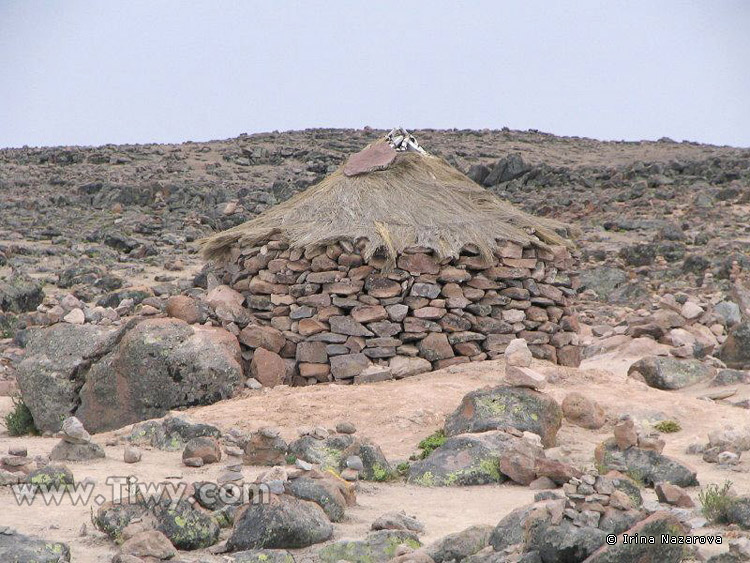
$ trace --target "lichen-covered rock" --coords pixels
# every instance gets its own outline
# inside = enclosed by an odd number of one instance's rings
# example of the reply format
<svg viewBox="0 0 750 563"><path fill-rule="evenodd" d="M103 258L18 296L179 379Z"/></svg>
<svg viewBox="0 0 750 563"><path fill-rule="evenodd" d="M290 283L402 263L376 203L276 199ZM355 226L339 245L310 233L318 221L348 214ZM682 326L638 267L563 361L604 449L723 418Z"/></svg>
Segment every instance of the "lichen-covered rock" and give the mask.
<svg viewBox="0 0 750 563"><path fill-rule="evenodd" d="M92 442L81 444L74 444L62 439L52 450L49 455L51 460L56 461L84 461L103 458L105 457L105 453L103 449L99 444Z"/></svg>
<svg viewBox="0 0 750 563"><path fill-rule="evenodd" d="M284 484L285 492L290 495L301 499L314 502L320 506L332 522L339 522L344 518L347 501L341 489L344 484L339 484L333 480L334 478L315 479L303 476L289 481Z"/></svg>
<svg viewBox="0 0 750 563"><path fill-rule="evenodd" d="M352 435L344 434L333 434L322 440L310 435L303 436L289 444L289 453L307 462L319 464L322 469L332 469L339 470L344 459L341 454L356 441Z"/></svg>
<svg viewBox="0 0 750 563"><path fill-rule="evenodd" d="M522 543L524 539L524 524L527 518L534 508L534 505L530 504L515 509L500 520L491 533L488 539L488 543L493 546L495 551L502 551L511 546Z"/></svg>
<svg viewBox="0 0 750 563"><path fill-rule="evenodd" d="M743 495L734 499L727 512L727 518L729 522L739 525L743 529L750 530L750 495Z"/></svg>
<svg viewBox="0 0 750 563"><path fill-rule="evenodd" d="M298 548L305 547L328 540L333 532L332 526L324 511L317 504L287 495L272 495L268 503L250 504L235 523L231 534L227 541L227 547L232 551L262 548Z"/></svg>
<svg viewBox="0 0 750 563"><path fill-rule="evenodd" d="M607 469L623 470L628 476L647 485L652 486L657 482L664 481L683 487L699 485L696 475L696 471L677 460L661 454L655 451L632 447L621 451L613 439L609 439L597 446L595 456L597 462Z"/></svg>
<svg viewBox="0 0 750 563"><path fill-rule="evenodd" d="M341 540L322 548L318 554L321 563L337 563L341 561L376 563L385 563L394 557L399 546L404 545L411 548L417 548L421 546L421 542L413 532L402 530L381 530L371 532L362 540Z"/></svg>
<svg viewBox="0 0 750 563"><path fill-rule="evenodd" d="M295 563L294 557L287 550L263 549L254 549L232 553L232 563Z"/></svg>
<svg viewBox="0 0 750 563"><path fill-rule="evenodd" d="M674 515L668 512L661 511L653 514L630 528L624 533L628 536L641 536L655 539L655 543L632 541L623 544L623 534L616 535L617 543L604 545L589 557L585 559L585 563L678 563L684 560L686 555L685 544L678 544L678 539L688 534L690 530ZM664 536L675 538L674 543L672 541L662 542Z"/></svg>
<svg viewBox="0 0 750 563"><path fill-rule="evenodd" d="M342 452L339 468L341 470L345 469L345 463L347 458L351 456L358 456L362 461L363 467L359 474L361 478L367 480L375 480L380 481L387 480L393 474L393 470L390 464L385 457L380 447L368 440L355 440L351 445Z"/></svg>
<svg viewBox="0 0 750 563"><path fill-rule="evenodd" d="M125 334L115 350L94 364L89 371L81 391L81 405L75 413L89 431L98 432L115 429L131 423L162 416L172 408L208 404L231 397L244 380L240 359L240 349L236 337L223 329L194 326L177 319L163 318L142 321Z"/></svg>
<svg viewBox="0 0 750 563"><path fill-rule="evenodd" d="M449 436L470 432L482 432L510 427L539 434L545 447L555 446L555 438L562 421L562 411L557 402L550 396L532 389L502 386L492 388L476 390L465 395L460 406L447 419L445 425L445 433Z"/></svg>
<svg viewBox="0 0 750 563"><path fill-rule="evenodd" d="M68 563L72 560L70 550L67 544L46 540L31 536L24 535L11 530L7 530L0 533L0 561L11 563Z"/></svg>
<svg viewBox="0 0 750 563"><path fill-rule="evenodd" d="M119 331L92 325L77 326L66 323L60 323L50 327L31 330L24 360L19 364L17 372L17 381L24 402L31 412L36 426L41 431L56 432L60 430L62 422L74 413L80 402L78 391L83 383L86 366L103 351L107 351L114 343Z"/></svg>
<svg viewBox="0 0 750 563"><path fill-rule="evenodd" d="M27 478L27 482L33 485L37 485L42 487L57 488L74 484L74 477L70 469L65 466L56 464L50 464L35 470L28 474Z"/></svg>
<svg viewBox="0 0 750 563"><path fill-rule="evenodd" d="M157 524L156 529L164 534L176 548L183 550L191 550L209 547L218 541L220 528L217 521L199 507L195 507L184 499L173 503L166 498L156 503L154 499L138 499L134 502L119 503L107 502L100 507L93 519L95 527L115 540L121 539L123 530L133 521L151 515Z"/></svg>
<svg viewBox="0 0 750 563"><path fill-rule="evenodd" d="M714 368L697 360L680 360L668 357L648 356L631 365L628 371L629 375L635 372L640 373L648 385L655 388L665 390L674 390L683 388L712 378L716 371Z"/></svg>
<svg viewBox="0 0 750 563"><path fill-rule="evenodd" d="M464 434L448 438L443 445L435 449L427 458L413 463L409 468L408 482L425 486L455 486L478 485L502 482L509 478L501 471L501 458L516 456L527 459L533 473L534 459L541 454L541 448L536 448L524 440L502 431L489 431L478 434Z"/></svg>
<svg viewBox="0 0 750 563"><path fill-rule="evenodd" d="M217 439L221 437L221 431L216 427L208 424L192 422L187 416L181 415L176 416L171 414L161 418L142 422L134 425L129 436L130 443L138 445L149 445L162 450L175 451L182 449L190 440L200 437L211 437Z"/></svg>

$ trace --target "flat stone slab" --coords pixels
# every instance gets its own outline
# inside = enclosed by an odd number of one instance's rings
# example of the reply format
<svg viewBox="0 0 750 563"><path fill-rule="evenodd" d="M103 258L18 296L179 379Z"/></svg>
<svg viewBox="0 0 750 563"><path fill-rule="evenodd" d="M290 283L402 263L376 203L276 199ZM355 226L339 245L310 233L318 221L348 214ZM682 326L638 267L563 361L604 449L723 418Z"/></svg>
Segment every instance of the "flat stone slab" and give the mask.
<svg viewBox="0 0 750 563"><path fill-rule="evenodd" d="M397 154L396 150L386 143L378 143L368 147L357 153L351 156L345 164L343 171L346 176L350 177L375 171L387 169L393 162Z"/></svg>

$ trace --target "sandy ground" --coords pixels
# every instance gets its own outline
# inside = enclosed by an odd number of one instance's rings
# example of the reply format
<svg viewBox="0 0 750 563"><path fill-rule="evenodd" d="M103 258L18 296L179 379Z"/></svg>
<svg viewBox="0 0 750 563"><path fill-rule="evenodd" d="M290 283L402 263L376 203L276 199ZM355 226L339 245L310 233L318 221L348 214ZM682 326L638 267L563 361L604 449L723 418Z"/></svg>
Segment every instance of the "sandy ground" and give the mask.
<svg viewBox="0 0 750 563"><path fill-rule="evenodd" d="M406 459L416 448L417 442L441 426L446 415L454 410L466 392L502 382L502 362L484 362L452 368L399 381L357 386L320 386L246 391L235 399L188 411L192 418L214 424L226 431L233 427L248 431L269 424L280 426L284 438L293 439L299 426L319 425L331 427L341 420L349 420L357 426L359 435L374 439L393 463ZM684 454L686 446L694 441L706 442L707 431L724 426L744 426L750 424L750 414L746 410L697 398L708 390L700 386L677 392L657 391L626 377L627 367L636 359L631 352L643 352L636 343L633 348L588 360L579 369L563 368L540 362L535 366L549 376L548 392L560 402L570 391L579 391L602 404L610 422L599 431L584 430L564 423L558 435L558 447L548 453L582 466L592 465L594 446L612 433L612 424L622 413L630 413L644 424L666 418L678 420L684 430L664 437L667 443L665 453L696 467L701 485L731 480L738 491L750 492L750 476L746 462L732 470L705 463L699 457ZM425 525L424 543L475 524L493 524L514 508L532 500L534 491L515 485L431 489L396 483L385 484L361 483L357 506L348 510L346 521L335 525L335 539L363 537L373 519L388 510L403 510L418 517ZM23 532L70 543L75 563L108 561L116 547L90 524L92 506L18 506L8 487L0 489L0 524L10 525ZM195 469L182 466L179 454L146 449L142 462L131 466L122 462L122 440L116 445L104 447L108 458L101 461L69 464L77 480L96 479L96 493L111 498L111 488L104 483L108 476L136 475L141 481L184 480L189 482L217 477L225 463ZM13 445L26 445L31 456L48 453L57 442L56 438L11 438L3 431L0 435L0 452ZM223 561L202 551L182 554L186 561ZM117 441L123 430L95 436L100 444ZM262 468L245 467L245 476L249 479L257 475ZM0 399L0 415L8 411L11 401L5 398ZM732 399L747 396L746 389ZM698 487L690 492L697 499Z"/></svg>

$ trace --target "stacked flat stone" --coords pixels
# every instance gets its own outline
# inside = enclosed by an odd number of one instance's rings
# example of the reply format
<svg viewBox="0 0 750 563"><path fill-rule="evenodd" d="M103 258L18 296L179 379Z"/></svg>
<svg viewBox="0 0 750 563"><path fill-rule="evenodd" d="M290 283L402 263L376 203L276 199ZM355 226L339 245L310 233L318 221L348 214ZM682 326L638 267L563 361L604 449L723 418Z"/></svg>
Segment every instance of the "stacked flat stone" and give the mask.
<svg viewBox="0 0 750 563"><path fill-rule="evenodd" d="M511 340L523 337L535 357L574 367L580 362L576 319L569 307L569 299L574 296L578 278L567 270L574 264L569 252L561 246L549 250L531 246L526 248L509 242L497 247L492 264L487 264L470 245L455 259L438 260L428 248L411 247L398 257L395 268L385 269L386 260L377 254L366 262L362 256L363 245L344 241L304 250L292 248L279 236L251 248L236 248L220 273L221 281L244 295L250 321L239 334L252 375L265 385L283 382L301 385L325 382L354 383L401 377L462 363L501 357Z"/></svg>

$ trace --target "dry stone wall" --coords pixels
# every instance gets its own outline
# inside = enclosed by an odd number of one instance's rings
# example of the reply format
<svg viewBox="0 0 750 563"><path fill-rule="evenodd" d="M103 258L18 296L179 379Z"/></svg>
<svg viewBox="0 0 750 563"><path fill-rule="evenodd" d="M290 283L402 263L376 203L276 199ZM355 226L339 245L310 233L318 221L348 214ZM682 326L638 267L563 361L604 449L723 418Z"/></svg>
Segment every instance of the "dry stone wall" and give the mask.
<svg viewBox="0 0 750 563"><path fill-rule="evenodd" d="M394 267L387 268L385 258L376 254L366 262L362 253L364 245L344 241L305 250L291 248L280 236L250 248L235 248L229 260L218 272L220 281L245 296L246 322L236 328L251 375L265 385L288 384L302 385L333 381L347 383L399 378L456 364L500 357L511 340L523 337L535 357L570 366L580 363L576 318L569 307L577 286L577 276L570 272L575 260L563 246L550 249L506 243L497 247L491 264L481 258L475 248L465 247L458 258L440 260L427 248L409 247L398 258Z"/></svg>

